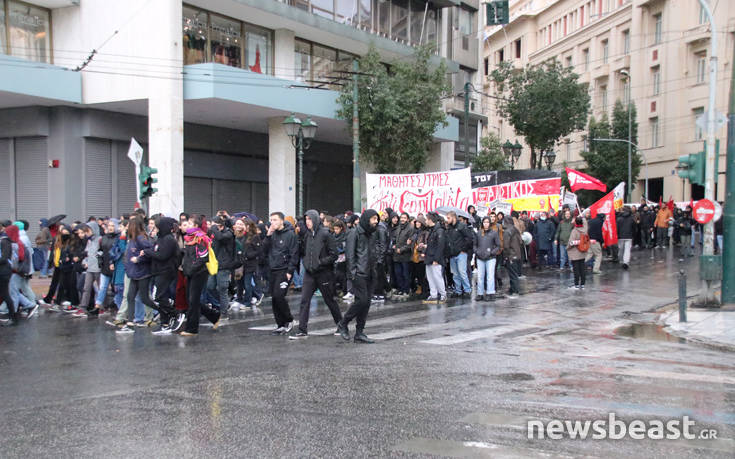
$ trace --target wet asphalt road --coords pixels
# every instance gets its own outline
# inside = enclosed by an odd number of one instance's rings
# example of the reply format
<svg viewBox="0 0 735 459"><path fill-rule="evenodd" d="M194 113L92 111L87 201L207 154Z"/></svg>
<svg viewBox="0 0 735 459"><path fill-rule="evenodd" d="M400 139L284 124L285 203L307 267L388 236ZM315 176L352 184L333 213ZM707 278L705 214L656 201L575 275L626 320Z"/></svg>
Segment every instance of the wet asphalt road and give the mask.
<svg viewBox="0 0 735 459"><path fill-rule="evenodd" d="M571 273L530 273L522 285L527 294L517 299L483 303L454 301L442 306L427 306L417 302L388 303L371 308L366 332L379 342L371 346L346 343L331 334L335 327L323 302L314 302L309 338L298 342L272 336L265 330L273 325L269 306L237 314L216 332L203 326L198 337L154 336L145 328L132 335L118 336L99 319L78 319L45 312L13 329L0 329L0 374L5 391L0 410L3 429L0 439L0 457L434 457L735 457L735 360L731 351L687 343L646 328L633 331L647 338L622 336L615 331L632 323L654 321L656 308L675 301L678 264L669 251L635 252L630 271L603 263L603 275L589 277L586 291L568 291ZM611 412L624 420L676 419L688 414L696 423L694 431L717 429L718 440L528 440L527 420L606 420ZM689 288L696 287L696 262L688 261ZM291 298L292 311L298 310L297 298Z"/></svg>

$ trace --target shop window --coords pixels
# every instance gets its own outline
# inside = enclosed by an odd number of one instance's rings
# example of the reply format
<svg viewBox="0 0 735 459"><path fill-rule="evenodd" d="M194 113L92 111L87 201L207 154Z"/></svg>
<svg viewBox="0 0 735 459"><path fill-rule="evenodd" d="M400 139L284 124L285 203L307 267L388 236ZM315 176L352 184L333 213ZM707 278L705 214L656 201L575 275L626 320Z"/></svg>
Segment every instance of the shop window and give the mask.
<svg viewBox="0 0 735 459"><path fill-rule="evenodd" d="M49 10L14 1L6 1L7 5L8 17L3 17L3 26L4 36L0 40L5 41L5 36L9 36L9 47L11 55L37 62L51 63L50 14Z"/></svg>
<svg viewBox="0 0 735 459"><path fill-rule="evenodd" d="M242 45L241 26L240 22L215 15L211 15L211 32L210 36L211 56L212 61L216 63L237 67L242 67L241 56Z"/></svg>
<svg viewBox="0 0 735 459"><path fill-rule="evenodd" d="M207 12L184 6L183 9L183 37L184 59L184 65L198 64L206 61L207 25Z"/></svg>
<svg viewBox="0 0 735 459"><path fill-rule="evenodd" d="M311 79L311 47L310 43L298 40L295 40L295 76L297 80L302 81Z"/></svg>
<svg viewBox="0 0 735 459"><path fill-rule="evenodd" d="M246 64L248 70L258 73L271 73L272 64L271 49L272 38L269 31L245 24L246 54Z"/></svg>
<svg viewBox="0 0 735 459"><path fill-rule="evenodd" d="M408 21L409 19L408 0L393 0L391 3L392 6L391 11L391 33L392 37L404 40L408 40Z"/></svg>

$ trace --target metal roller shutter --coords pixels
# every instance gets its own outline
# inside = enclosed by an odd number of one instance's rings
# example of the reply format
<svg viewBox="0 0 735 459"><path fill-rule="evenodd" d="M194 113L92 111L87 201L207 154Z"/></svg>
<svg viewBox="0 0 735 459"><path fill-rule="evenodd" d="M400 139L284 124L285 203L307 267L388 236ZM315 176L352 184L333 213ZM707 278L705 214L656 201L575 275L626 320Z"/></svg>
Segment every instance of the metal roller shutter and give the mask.
<svg viewBox="0 0 735 459"><path fill-rule="evenodd" d="M190 214L202 214L209 216L213 216L212 203L212 179L204 178L184 177L184 207L186 212Z"/></svg>
<svg viewBox="0 0 735 459"><path fill-rule="evenodd" d="M112 185L111 144L110 140L85 139L85 153L86 207L87 216L93 215L97 217L110 216L112 212Z"/></svg>
<svg viewBox="0 0 735 459"><path fill-rule="evenodd" d="M117 202L117 212L120 214L126 214L132 212L136 201L136 184L135 167L133 163L127 156L129 144L122 142L117 142Z"/></svg>
<svg viewBox="0 0 735 459"><path fill-rule="evenodd" d="M47 139L43 137L35 137L33 138L16 138L15 143L15 172L16 194L16 218L26 220L30 222L36 222L41 218L49 217L48 200L48 180ZM31 224L31 229L29 236L33 242L38 229L38 225Z"/></svg>
<svg viewBox="0 0 735 459"><path fill-rule="evenodd" d="M251 200L252 182L227 180L215 180L215 207L214 211L226 210L231 214L243 211L252 212Z"/></svg>
<svg viewBox="0 0 735 459"><path fill-rule="evenodd" d="M10 162L10 148L12 140L10 139L0 139L0 197L0 219L8 219L12 218L11 211L11 172L13 169Z"/></svg>
<svg viewBox="0 0 735 459"><path fill-rule="evenodd" d="M268 193L269 191L268 187L268 183L255 183L254 209L255 214L263 221L267 221L269 217L268 213L269 199Z"/></svg>

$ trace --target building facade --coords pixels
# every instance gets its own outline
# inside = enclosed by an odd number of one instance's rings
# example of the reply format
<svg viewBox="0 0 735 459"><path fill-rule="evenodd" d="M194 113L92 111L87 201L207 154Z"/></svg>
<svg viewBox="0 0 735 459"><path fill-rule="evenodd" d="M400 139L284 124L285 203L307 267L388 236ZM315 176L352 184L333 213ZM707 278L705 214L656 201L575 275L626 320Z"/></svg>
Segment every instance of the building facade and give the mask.
<svg viewBox="0 0 735 459"><path fill-rule="evenodd" d="M480 87L479 1L439 0L191 0L133 0L122 2L103 0L0 0L0 193L9 199L0 201L0 216L33 220L61 212L78 219L91 215L117 215L131 211L136 200L134 165L127 157L131 137L145 148L144 160L158 171L157 193L150 199L150 211L174 214L183 211L211 215L219 209L252 211L263 217L276 209L294 216L297 189L296 152L281 123L291 112L319 123L315 140L304 156L304 206L336 213L352 207L352 138L345 121L336 119L338 88L331 80L374 44L386 62L410 58L417 43L434 43L437 48L436 64L445 59L454 89L469 81ZM460 94L445 98L449 124L436 130L428 170L449 169L464 156L455 146L460 138ZM471 149L476 149L485 112L479 102L472 104Z"/></svg>
<svg viewBox="0 0 735 459"><path fill-rule="evenodd" d="M591 113L598 121L605 113L610 119L616 99L627 103L631 98L637 109L638 145L645 160L633 192L633 200L638 201L645 191L646 171L648 175L648 199L685 201L704 197L703 186L691 185L677 176L676 171L679 156L701 151L706 133L695 122L707 109L709 76L710 27L698 0L511 0L511 20L505 28L487 28L483 49L485 75L501 61L509 61L518 69L554 58L580 75L580 82L587 86L591 99ZM735 35L735 2L710 2L715 8L718 43L717 111L726 115ZM557 154L555 168L560 169L565 163L571 167L585 167L580 154L587 146L586 132L577 132L561 140L555 150ZM724 200L725 143L726 129L717 130L720 141L717 199ZM496 127L502 139L517 137L511 126L492 110L487 112L491 127ZM530 160L528 153L521 157L521 167L528 167ZM485 79L485 89L493 93L494 87Z"/></svg>

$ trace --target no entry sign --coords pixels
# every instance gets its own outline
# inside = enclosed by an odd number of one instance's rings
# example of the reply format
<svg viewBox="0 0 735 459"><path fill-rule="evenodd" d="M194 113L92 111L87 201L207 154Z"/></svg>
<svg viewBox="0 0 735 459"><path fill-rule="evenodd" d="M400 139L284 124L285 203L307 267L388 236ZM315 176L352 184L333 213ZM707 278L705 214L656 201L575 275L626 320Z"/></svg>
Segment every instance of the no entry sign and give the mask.
<svg viewBox="0 0 735 459"><path fill-rule="evenodd" d="M694 205L693 212L693 217L697 222L701 224L705 224L709 222L714 218L715 214L715 206L713 202L707 199L701 199Z"/></svg>

